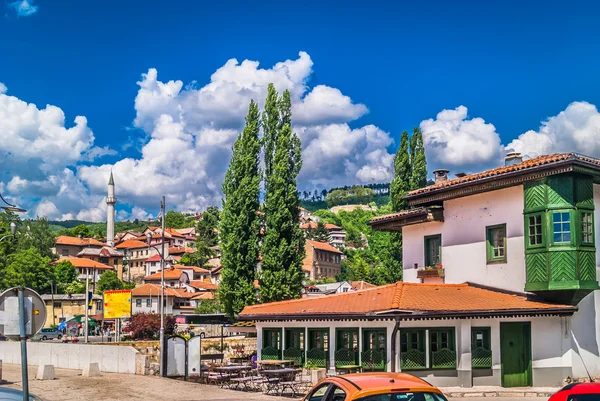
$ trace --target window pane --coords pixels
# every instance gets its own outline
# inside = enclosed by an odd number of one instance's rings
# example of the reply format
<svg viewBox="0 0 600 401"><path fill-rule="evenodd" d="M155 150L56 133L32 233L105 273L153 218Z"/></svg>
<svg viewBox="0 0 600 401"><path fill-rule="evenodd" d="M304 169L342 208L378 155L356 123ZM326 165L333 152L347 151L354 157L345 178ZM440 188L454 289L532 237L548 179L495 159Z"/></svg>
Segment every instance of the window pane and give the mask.
<svg viewBox="0 0 600 401"><path fill-rule="evenodd" d="M560 219L560 215L557 213L553 215L553 222L556 223L561 221Z"/></svg>

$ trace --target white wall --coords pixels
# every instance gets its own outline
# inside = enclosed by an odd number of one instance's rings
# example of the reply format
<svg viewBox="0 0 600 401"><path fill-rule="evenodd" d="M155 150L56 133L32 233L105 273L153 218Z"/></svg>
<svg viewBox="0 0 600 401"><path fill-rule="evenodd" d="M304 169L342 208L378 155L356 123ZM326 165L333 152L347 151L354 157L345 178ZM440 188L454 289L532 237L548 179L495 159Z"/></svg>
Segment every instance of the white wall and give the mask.
<svg viewBox="0 0 600 401"><path fill-rule="evenodd" d="M51 343L48 342L27 342L28 365L33 366L44 364L51 364L56 368L75 369L80 370L92 363L98 363L101 371L106 372L135 374L135 360L137 352L132 346L117 346ZM20 342L0 342L0 358L5 364L21 364Z"/></svg>
<svg viewBox="0 0 600 401"><path fill-rule="evenodd" d="M524 291L526 277L524 253L523 186L508 188L451 200L444 202L444 222L433 222L407 226L403 228L403 250L404 280L410 282L421 282L413 265L424 266L424 236L442 234L442 262L446 276L445 283L456 283L471 282L520 292ZM486 264L486 226L506 223L507 230L507 264Z"/></svg>
<svg viewBox="0 0 600 401"><path fill-rule="evenodd" d="M132 314L139 313L159 313L160 295L153 295L152 297L148 296L136 297L137 296L132 297ZM173 297L166 297L166 303L165 314L172 314L173 308ZM136 306L136 300L140 299L143 304L139 307ZM146 299L151 299L151 307L147 307Z"/></svg>

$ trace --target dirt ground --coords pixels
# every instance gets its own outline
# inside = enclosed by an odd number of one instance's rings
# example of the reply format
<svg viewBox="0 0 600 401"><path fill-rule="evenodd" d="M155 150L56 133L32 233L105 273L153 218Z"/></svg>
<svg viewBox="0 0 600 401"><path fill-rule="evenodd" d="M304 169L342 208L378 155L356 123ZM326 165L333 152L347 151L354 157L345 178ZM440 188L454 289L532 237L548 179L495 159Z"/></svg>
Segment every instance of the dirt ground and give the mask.
<svg viewBox="0 0 600 401"><path fill-rule="evenodd" d="M106 373L99 377L87 378L81 376L81 371L60 369L56 370L57 379L52 381L41 381L35 380L36 368L29 368L29 391L47 401L70 401L74 400L91 401L170 401L174 400L179 401L226 401L241 400L288 401L292 399L264 395L260 393L251 393L221 389L216 386L199 384L169 379L164 379L156 377ZM0 386L21 389L21 369L19 365L9 365L3 364L3 379L7 382Z"/></svg>

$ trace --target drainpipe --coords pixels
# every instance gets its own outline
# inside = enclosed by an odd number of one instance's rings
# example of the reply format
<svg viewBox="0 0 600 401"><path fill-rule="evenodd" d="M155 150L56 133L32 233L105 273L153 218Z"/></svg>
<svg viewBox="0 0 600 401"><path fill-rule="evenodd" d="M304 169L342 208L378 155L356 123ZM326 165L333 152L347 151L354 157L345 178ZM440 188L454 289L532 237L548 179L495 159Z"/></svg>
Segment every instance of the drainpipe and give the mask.
<svg viewBox="0 0 600 401"><path fill-rule="evenodd" d="M400 318L396 318L395 320L395 324L391 337L391 370L392 372L396 372L396 363L397 359L396 354L396 343L397 336L400 326Z"/></svg>

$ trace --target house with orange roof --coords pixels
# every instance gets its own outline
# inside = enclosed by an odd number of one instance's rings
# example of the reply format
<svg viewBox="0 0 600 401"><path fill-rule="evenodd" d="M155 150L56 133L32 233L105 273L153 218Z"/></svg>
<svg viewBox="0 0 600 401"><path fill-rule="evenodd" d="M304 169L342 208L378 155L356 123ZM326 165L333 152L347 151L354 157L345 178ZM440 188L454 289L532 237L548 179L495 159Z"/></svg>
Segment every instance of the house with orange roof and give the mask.
<svg viewBox="0 0 600 401"><path fill-rule="evenodd" d="M100 275L106 271L115 271L114 267L88 258L80 257L65 257L51 263L55 265L62 261L69 261L77 269L79 274L78 279L84 283L88 277L89 278L90 286L94 292L95 291L96 285L100 277Z"/></svg>
<svg viewBox="0 0 600 401"><path fill-rule="evenodd" d="M596 212L600 205L600 160L573 153L554 154L526 159L515 153L509 153L503 166L479 173L448 176L449 170L434 170L435 184L406 193L407 210L375 218L368 224L375 230L403 233L402 261L404 282L344 293L246 307L240 314L240 320L256 321L260 359L292 359L318 365L339 372L349 367L367 370L407 371L438 386L502 386L506 387L559 386L566 377L587 377L586 369L593 376L600 375L600 328L597 270L600 260L595 244L600 240L600 227Z"/></svg>
<svg viewBox="0 0 600 401"><path fill-rule="evenodd" d="M147 283L132 289L132 314L139 313L158 313L159 309L161 293L161 288L160 283ZM165 298L164 302L165 306L165 314L171 315L193 314L198 302L198 293L191 292L187 291L183 288L175 288L165 287Z"/></svg>
<svg viewBox="0 0 600 401"><path fill-rule="evenodd" d="M175 288L185 288L186 284L190 283L190 278L186 272L181 269L176 269L171 267L169 268L165 268L164 273L164 279L166 287ZM160 284L162 279L162 275L160 271L153 274L144 277L144 284Z"/></svg>
<svg viewBox="0 0 600 401"><path fill-rule="evenodd" d="M107 245L107 244L92 238L82 238L62 235L57 237L55 242L54 253L60 257L58 258L67 257L76 257L83 249L88 248L101 248Z"/></svg>
<svg viewBox="0 0 600 401"><path fill-rule="evenodd" d="M305 245L305 257L303 261L302 270L307 279L314 281L325 278L333 278L341 273L341 264L343 253L338 249L327 243L310 240L306 240Z"/></svg>
<svg viewBox="0 0 600 401"><path fill-rule="evenodd" d="M124 259L127 263L126 272L125 276L127 277L128 281L134 281L138 283L141 283L147 274L146 269L147 271L146 260L160 254L157 249L161 249L161 243L149 247L145 237L140 237L140 239L132 239L126 240L116 245L115 248L124 253ZM165 246L165 260L168 260L169 256L167 246Z"/></svg>
<svg viewBox="0 0 600 401"><path fill-rule="evenodd" d="M123 280L123 267L124 253L110 246L105 246L101 248L91 247L85 248L76 255L80 258L85 258L111 266L117 273L120 280Z"/></svg>
<svg viewBox="0 0 600 401"><path fill-rule="evenodd" d="M324 227L328 232L329 236L328 240L329 244L339 249L345 246L345 242L346 234L345 230L341 227L330 223L324 223ZM308 233L309 231L314 230L318 227L318 223L313 221L308 221L300 225L300 229L301 229Z"/></svg>

